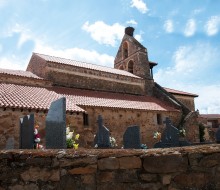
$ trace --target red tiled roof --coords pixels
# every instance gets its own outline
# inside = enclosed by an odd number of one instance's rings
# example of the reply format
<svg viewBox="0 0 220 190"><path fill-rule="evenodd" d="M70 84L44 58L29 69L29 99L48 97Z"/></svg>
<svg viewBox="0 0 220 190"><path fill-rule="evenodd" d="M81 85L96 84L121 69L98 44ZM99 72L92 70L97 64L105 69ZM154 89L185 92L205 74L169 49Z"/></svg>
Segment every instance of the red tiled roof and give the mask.
<svg viewBox="0 0 220 190"><path fill-rule="evenodd" d="M18 76L30 78L39 79L43 80L45 79L41 78L34 74L28 71L17 70L13 70L5 69L0 68L0 74L4 74Z"/></svg>
<svg viewBox="0 0 220 190"><path fill-rule="evenodd" d="M200 118L201 117L209 119L220 119L220 114L200 114Z"/></svg>
<svg viewBox="0 0 220 190"><path fill-rule="evenodd" d="M104 66L97 65L89 63L81 62L82 61L77 61L69 59L62 58L58 57L52 56L36 53L33 53L36 55L40 57L49 62L53 62L63 64L70 65L78 67L87 68L87 69L96 70L109 73L115 74L122 75L135 78L141 78L129 72L122 70L112 68Z"/></svg>
<svg viewBox="0 0 220 190"><path fill-rule="evenodd" d="M116 93L105 92L86 90L75 89L60 87L52 87L52 89L51 90L57 92L55 93L61 94L67 98L67 100L71 100L79 106L90 106L101 107L118 108L127 109L144 110L165 111L179 111L167 105L163 102L155 98L147 96L130 95L126 94Z"/></svg>
<svg viewBox="0 0 220 190"><path fill-rule="evenodd" d="M177 90L173 89L167 88L164 87L164 89L168 92L172 94L181 95L190 96L194 97L198 97L198 95L190 93Z"/></svg>
<svg viewBox="0 0 220 190"><path fill-rule="evenodd" d="M33 109L44 110L48 110L52 101L59 99L62 96L52 91L50 91L45 88L34 87L26 86L11 84L7 84L1 83L0 86L0 107L20 108ZM77 106L71 100L67 100L67 106L66 110L69 111L84 112L84 110Z"/></svg>

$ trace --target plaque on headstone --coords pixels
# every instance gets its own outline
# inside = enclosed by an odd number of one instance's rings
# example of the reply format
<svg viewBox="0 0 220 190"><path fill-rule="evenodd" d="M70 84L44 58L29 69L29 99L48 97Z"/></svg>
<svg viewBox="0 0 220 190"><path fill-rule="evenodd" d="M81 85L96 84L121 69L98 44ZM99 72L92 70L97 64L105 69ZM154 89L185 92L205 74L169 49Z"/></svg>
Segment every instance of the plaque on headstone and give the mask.
<svg viewBox="0 0 220 190"><path fill-rule="evenodd" d="M219 127L216 133L216 142L219 143L220 143L220 127Z"/></svg>
<svg viewBox="0 0 220 190"><path fill-rule="evenodd" d="M123 136L123 141L125 150L126 149L139 149L141 148L140 135L140 127L138 126L131 126L127 128Z"/></svg>
<svg viewBox="0 0 220 190"><path fill-rule="evenodd" d="M34 114L29 114L31 115L27 115L22 118L20 118L20 139L19 148L22 149L32 149L34 144Z"/></svg>
<svg viewBox="0 0 220 190"><path fill-rule="evenodd" d="M14 137L9 137L6 142L6 145L5 149L7 150L14 149Z"/></svg>
<svg viewBox="0 0 220 190"><path fill-rule="evenodd" d="M109 148L110 146L110 141L109 136L110 138L110 133L108 129L103 125L103 120L100 114L98 117L98 131L96 135L94 140L94 144L98 146L98 148Z"/></svg>
<svg viewBox="0 0 220 190"><path fill-rule="evenodd" d="M52 102L46 118L46 148L49 149L64 149L67 147L66 144L66 98L64 97Z"/></svg>

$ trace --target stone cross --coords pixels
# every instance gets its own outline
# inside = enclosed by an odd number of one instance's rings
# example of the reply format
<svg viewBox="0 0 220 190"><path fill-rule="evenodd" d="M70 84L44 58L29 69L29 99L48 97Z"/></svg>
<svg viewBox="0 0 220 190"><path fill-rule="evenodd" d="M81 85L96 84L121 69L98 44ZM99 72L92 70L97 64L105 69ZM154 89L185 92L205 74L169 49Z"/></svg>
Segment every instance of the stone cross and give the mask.
<svg viewBox="0 0 220 190"><path fill-rule="evenodd" d="M110 133L108 129L103 125L103 120L101 115L99 115L98 118L97 123L98 121L98 131L94 140L94 144L97 144L98 148L109 148L110 146L110 141L109 136L110 138Z"/></svg>
<svg viewBox="0 0 220 190"><path fill-rule="evenodd" d="M20 139L19 148L22 149L33 149L34 143L34 114L29 114L31 115L27 115L22 118L20 118Z"/></svg>
<svg viewBox="0 0 220 190"><path fill-rule="evenodd" d="M66 98L64 97L52 102L49 109L46 119L46 148L49 149L64 149L67 147L66 142Z"/></svg>
<svg viewBox="0 0 220 190"><path fill-rule="evenodd" d="M140 127L135 125L133 126L131 126L127 128L123 136L124 149L139 149L141 148L140 135Z"/></svg>

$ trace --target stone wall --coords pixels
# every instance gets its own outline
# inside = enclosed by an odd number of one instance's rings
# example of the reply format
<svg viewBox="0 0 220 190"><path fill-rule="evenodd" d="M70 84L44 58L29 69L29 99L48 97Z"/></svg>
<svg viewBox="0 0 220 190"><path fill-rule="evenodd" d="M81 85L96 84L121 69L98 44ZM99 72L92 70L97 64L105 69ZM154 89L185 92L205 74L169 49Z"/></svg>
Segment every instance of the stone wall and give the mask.
<svg viewBox="0 0 220 190"><path fill-rule="evenodd" d="M59 190L80 189L117 190L139 190L143 189L148 190L220 190L220 145L214 144L212 145L203 145L191 147L166 149L132 150L125 150L121 149L109 150L71 150L24 150L0 151L0 190L25 190L54 189Z"/></svg>
<svg viewBox="0 0 220 190"><path fill-rule="evenodd" d="M47 112L42 112L44 111L37 112L34 110L25 110L4 108L0 108L0 149L5 149L7 140L11 137L14 137L15 143L15 148L19 148L20 118L31 113L34 113L35 119L35 123L38 123L40 127L39 132L39 133L41 137L41 144L45 145L45 123ZM83 136L83 114L81 113L74 113L70 114L67 114L67 119L66 123L71 125L71 130L74 129L76 133L81 133ZM81 142L81 144L85 144L85 142Z"/></svg>
<svg viewBox="0 0 220 190"><path fill-rule="evenodd" d="M83 109L87 111L89 118L89 124L88 128L91 129L90 136L95 136L98 126L97 121L98 115L102 115L104 124L110 131L111 135L115 138L119 147L123 146L123 135L126 130L128 126L135 125L139 125L141 134L141 144L145 144L149 147L153 147L156 142L153 138L153 134L156 130L162 132L165 126L162 121L162 124L157 124L157 114L160 114L163 122L167 116L169 117L176 127L179 123L181 116L181 112L174 112L152 111L144 111L121 109L115 109L83 107Z"/></svg>
<svg viewBox="0 0 220 190"><path fill-rule="evenodd" d="M195 111L194 98L195 97L184 96L178 95L174 95L174 97L186 106L192 111Z"/></svg>

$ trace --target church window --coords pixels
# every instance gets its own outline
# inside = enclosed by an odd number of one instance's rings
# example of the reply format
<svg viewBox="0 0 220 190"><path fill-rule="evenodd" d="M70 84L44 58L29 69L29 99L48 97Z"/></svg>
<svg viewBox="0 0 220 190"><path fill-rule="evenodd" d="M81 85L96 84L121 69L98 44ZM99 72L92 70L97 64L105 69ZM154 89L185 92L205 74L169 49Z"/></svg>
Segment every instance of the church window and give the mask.
<svg viewBox="0 0 220 190"><path fill-rule="evenodd" d="M128 56L128 46L127 42L124 42L123 47L123 57L125 60Z"/></svg>
<svg viewBox="0 0 220 190"><path fill-rule="evenodd" d="M84 113L83 114L83 122L84 126L88 126L89 125L89 121L88 114Z"/></svg>
<svg viewBox="0 0 220 190"><path fill-rule="evenodd" d="M131 59L128 63L128 72L133 73L133 66L134 64L132 60Z"/></svg>
<svg viewBox="0 0 220 190"><path fill-rule="evenodd" d="M162 124L162 115L161 114L157 114L157 124L160 125Z"/></svg>

